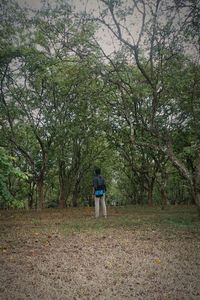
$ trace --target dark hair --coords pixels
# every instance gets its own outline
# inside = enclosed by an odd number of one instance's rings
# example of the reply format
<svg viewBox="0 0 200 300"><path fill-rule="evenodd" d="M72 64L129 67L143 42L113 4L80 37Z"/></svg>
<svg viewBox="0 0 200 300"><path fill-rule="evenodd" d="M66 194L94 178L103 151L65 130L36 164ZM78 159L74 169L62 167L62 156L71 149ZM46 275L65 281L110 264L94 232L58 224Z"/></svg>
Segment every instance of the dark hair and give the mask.
<svg viewBox="0 0 200 300"><path fill-rule="evenodd" d="M99 168L95 168L95 173L96 175L100 175L101 173L101 169Z"/></svg>

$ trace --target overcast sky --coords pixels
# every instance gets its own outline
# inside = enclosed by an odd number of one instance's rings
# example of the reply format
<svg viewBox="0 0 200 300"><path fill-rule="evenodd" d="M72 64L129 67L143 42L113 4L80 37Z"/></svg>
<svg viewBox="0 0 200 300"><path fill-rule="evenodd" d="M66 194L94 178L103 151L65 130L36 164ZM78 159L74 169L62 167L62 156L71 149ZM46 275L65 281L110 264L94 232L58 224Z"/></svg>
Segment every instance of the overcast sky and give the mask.
<svg viewBox="0 0 200 300"><path fill-rule="evenodd" d="M66 2L71 4L76 7L77 11L84 10L86 7L87 11L95 10L98 10L99 5L99 1L97 0L66 0ZM28 6L32 8L36 8L36 9L40 7L41 5L41 1L39 0L17 0L17 2L23 5L24 5ZM57 4L57 1L50 0L49 2L53 4Z"/></svg>
<svg viewBox="0 0 200 300"><path fill-rule="evenodd" d="M99 0L66 0L67 3L71 4L74 10L74 11L81 12L79 11L93 12L94 14L98 14L101 4ZM104 31L101 30L98 34L98 40L102 47L104 51L108 54L112 53L115 49L116 45L114 46L113 42L113 38L111 34L108 30L109 29L104 28ZM24 6L29 7L35 9L39 9L42 5L40 0L17 0L17 2L21 5L19 6ZM59 2L51 0L49 2L53 4L57 4Z"/></svg>
<svg viewBox="0 0 200 300"><path fill-rule="evenodd" d="M98 15L99 9L102 8L101 1L99 0L64 0L71 5L75 12L86 11L87 13L92 12L96 15ZM126 39L128 36L136 41L138 36L139 30L141 26L141 19L142 15L136 11L134 11L134 17L131 15L126 18L126 22L125 27L129 30L132 35L132 37L129 36L128 32L126 32ZM112 53L115 50L113 41L113 37L107 28L104 28L104 31L100 30L98 33L98 41L102 47L104 51L108 54ZM41 8L41 0L16 0L19 4L23 6L25 5L32 8L37 9ZM159 18L163 19L164 23L167 22L167 17L160 12ZM134 4L131 0L124 0L122 4L129 5ZM49 2L56 5L59 1L49 0ZM149 1L148 3L155 5L156 1L155 0ZM176 22L176 15L175 18L173 22ZM168 3L172 3L171 0L169 0ZM115 45L117 48L117 44L115 41ZM178 15L177 18L178 21Z"/></svg>

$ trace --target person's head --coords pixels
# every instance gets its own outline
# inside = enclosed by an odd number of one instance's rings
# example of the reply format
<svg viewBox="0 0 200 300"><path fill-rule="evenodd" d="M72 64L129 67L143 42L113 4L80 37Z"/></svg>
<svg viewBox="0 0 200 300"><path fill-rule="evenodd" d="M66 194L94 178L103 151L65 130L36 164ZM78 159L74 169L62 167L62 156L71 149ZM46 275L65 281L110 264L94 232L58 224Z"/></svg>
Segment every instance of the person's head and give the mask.
<svg viewBox="0 0 200 300"><path fill-rule="evenodd" d="M97 167L96 169L95 167L95 175L100 175L101 173L101 169Z"/></svg>

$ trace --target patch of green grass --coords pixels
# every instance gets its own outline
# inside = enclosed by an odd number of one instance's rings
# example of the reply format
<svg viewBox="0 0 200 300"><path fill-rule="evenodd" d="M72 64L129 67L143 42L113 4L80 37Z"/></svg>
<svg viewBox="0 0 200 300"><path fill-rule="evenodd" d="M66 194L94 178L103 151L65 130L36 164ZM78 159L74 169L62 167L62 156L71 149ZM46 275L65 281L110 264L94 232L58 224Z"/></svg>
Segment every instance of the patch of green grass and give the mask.
<svg viewBox="0 0 200 300"><path fill-rule="evenodd" d="M143 228L146 229L153 229L165 227L171 229L185 229L190 228L200 229L200 221L197 216L197 212L195 207L179 206L171 206L162 211L160 207L152 207L150 208L146 206L141 207L137 206L128 206L122 207L108 208L108 218L106 219L102 218L96 219L92 217L94 213L94 208L62 209L46 210L39 212L34 211L32 212L21 211L18 213L17 211L7 212L1 212L2 219L0 221L0 225L5 227L6 231L10 231L17 226L19 231L23 231L27 233L37 231L41 233L52 233L54 232L66 234L84 232L101 232L110 229L122 229L131 230Z"/></svg>
<svg viewBox="0 0 200 300"><path fill-rule="evenodd" d="M200 228L200 222L198 219L188 218L177 218L177 216L170 216L172 217L166 216L159 217L156 215L151 215L151 218L144 215L141 217L137 217L130 215L123 215L125 216L108 217L108 219L96 219L98 220L93 219L77 220L75 219L65 223L57 225L57 230L64 233L77 232L101 232L110 229L120 229L131 230L143 228L150 229L155 229L159 227L165 226L172 228Z"/></svg>
<svg viewBox="0 0 200 300"><path fill-rule="evenodd" d="M162 224L168 224L172 226L186 228L190 228L194 227L196 228L200 228L200 222L196 216L196 218L189 216L182 217L180 216L168 216L168 217L162 220Z"/></svg>

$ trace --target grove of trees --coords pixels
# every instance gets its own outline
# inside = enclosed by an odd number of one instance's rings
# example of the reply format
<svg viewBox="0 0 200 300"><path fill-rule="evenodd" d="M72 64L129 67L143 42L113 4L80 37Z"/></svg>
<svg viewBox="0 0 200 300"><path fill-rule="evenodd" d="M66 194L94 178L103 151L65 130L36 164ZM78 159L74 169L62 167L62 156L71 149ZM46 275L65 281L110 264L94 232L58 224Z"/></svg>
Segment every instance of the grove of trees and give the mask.
<svg viewBox="0 0 200 300"><path fill-rule="evenodd" d="M195 203L200 216L200 64L200 6L198 0L135 0L131 1L115 0L103 0L97 1L98 10L94 12L76 11L66 0L53 4L43 1L38 11L20 6L16 0L2 1L0 5L1 16L0 35L0 207L36 208L92 205L91 185L94 167L100 166L107 182L108 188L107 200L112 204L160 204L163 208L168 204ZM108 41L108 36L113 44L112 54L107 52L103 43Z"/></svg>

